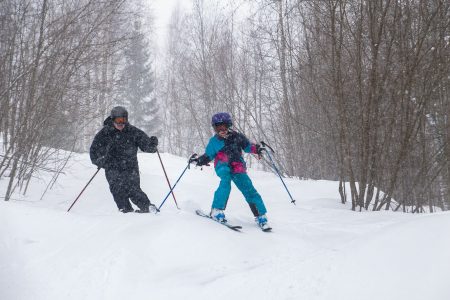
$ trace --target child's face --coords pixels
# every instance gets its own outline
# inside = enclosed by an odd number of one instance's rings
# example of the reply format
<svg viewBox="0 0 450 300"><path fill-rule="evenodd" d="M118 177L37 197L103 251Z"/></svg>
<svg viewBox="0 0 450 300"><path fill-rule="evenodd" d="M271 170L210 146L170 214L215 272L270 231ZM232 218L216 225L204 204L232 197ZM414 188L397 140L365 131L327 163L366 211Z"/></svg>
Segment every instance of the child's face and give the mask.
<svg viewBox="0 0 450 300"><path fill-rule="evenodd" d="M220 124L220 125L215 126L215 130L218 135L223 138L226 138L228 134L228 126L224 124Z"/></svg>
<svg viewBox="0 0 450 300"><path fill-rule="evenodd" d="M228 133L228 129L225 131L219 131L218 134L220 137L225 138L227 137Z"/></svg>

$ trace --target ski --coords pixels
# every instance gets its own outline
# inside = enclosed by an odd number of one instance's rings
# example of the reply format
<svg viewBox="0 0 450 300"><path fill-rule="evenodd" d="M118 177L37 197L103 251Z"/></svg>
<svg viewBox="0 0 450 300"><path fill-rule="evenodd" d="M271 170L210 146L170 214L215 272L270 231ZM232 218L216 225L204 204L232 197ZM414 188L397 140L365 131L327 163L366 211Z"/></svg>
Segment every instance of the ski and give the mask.
<svg viewBox="0 0 450 300"><path fill-rule="evenodd" d="M232 230L240 232L240 229L242 229L242 226L236 225L232 225L227 222L224 223L216 221L213 219L211 217L209 214L207 214L200 210L197 210L195 211L198 216L204 217L212 220L215 222L225 226L231 229Z"/></svg>
<svg viewBox="0 0 450 300"><path fill-rule="evenodd" d="M258 225L259 228L264 232L271 232L272 228L270 227L266 224L267 225L260 226L262 225Z"/></svg>

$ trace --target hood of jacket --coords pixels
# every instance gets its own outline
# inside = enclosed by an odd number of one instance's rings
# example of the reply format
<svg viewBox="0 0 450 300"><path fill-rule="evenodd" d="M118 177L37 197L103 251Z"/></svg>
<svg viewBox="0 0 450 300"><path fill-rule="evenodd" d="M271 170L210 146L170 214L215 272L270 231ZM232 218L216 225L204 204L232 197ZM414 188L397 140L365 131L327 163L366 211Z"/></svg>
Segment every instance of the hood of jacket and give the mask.
<svg viewBox="0 0 450 300"><path fill-rule="evenodd" d="M111 117L112 116L109 116L104 120L103 125L106 126L113 126L113 121Z"/></svg>

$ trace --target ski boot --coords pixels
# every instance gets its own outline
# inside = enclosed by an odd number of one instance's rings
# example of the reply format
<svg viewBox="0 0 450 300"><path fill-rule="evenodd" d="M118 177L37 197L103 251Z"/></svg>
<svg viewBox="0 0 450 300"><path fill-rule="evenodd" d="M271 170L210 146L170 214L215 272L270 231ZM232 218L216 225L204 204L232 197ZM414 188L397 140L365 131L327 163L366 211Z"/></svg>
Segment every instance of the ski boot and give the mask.
<svg viewBox="0 0 450 300"><path fill-rule="evenodd" d="M260 216L255 217L255 221L258 225L263 231L270 231L272 228L269 226L267 218L265 214Z"/></svg>
<svg viewBox="0 0 450 300"><path fill-rule="evenodd" d="M148 213L150 212L154 213L159 212L159 211L155 205L154 204L150 204L149 207L145 207L137 210L134 212L139 213Z"/></svg>
<svg viewBox="0 0 450 300"><path fill-rule="evenodd" d="M143 208L138 209L134 212L139 213L149 213L149 208L147 207L145 207Z"/></svg>
<svg viewBox="0 0 450 300"><path fill-rule="evenodd" d="M134 212L134 209L130 207L131 208L125 207L127 208L123 208L119 209L120 212L125 213Z"/></svg>
<svg viewBox="0 0 450 300"><path fill-rule="evenodd" d="M210 214L211 218L216 221L220 223L225 223L228 221L225 218L225 216L224 211L220 209L212 208Z"/></svg>
<svg viewBox="0 0 450 300"><path fill-rule="evenodd" d="M159 210L154 204L150 204L149 209L150 212L155 213L159 212Z"/></svg>

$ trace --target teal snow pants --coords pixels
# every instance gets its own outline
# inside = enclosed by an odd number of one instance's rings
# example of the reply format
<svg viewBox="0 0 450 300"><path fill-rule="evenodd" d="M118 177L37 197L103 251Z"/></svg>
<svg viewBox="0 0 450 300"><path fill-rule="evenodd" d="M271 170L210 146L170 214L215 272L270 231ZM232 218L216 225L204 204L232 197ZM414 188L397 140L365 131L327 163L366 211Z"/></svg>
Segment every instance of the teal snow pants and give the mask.
<svg viewBox="0 0 450 300"><path fill-rule="evenodd" d="M219 186L214 195L214 199L212 204L212 208L224 210L226 207L227 203L231 190L231 181L233 181L240 191L241 191L250 207L255 217L266 214L267 211L265 206L261 197L254 187L250 178L246 173L241 173L231 174L230 169L222 167L217 173L221 180Z"/></svg>

